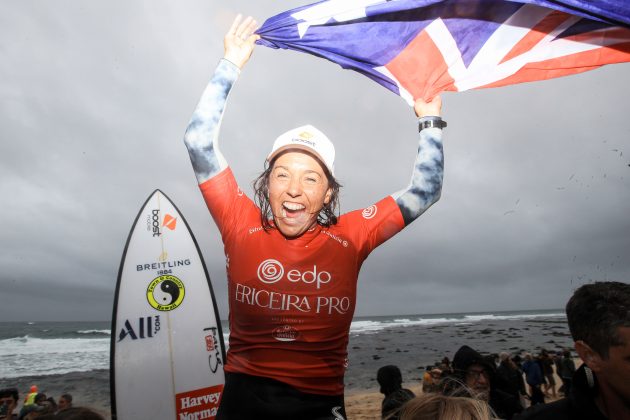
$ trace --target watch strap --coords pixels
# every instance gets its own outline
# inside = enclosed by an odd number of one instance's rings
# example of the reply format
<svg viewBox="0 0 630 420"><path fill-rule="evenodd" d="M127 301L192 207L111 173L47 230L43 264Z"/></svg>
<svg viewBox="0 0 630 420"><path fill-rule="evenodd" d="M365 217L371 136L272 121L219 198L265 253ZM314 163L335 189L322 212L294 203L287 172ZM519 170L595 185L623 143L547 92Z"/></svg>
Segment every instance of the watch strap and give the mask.
<svg viewBox="0 0 630 420"><path fill-rule="evenodd" d="M419 120L419 125L418 130L421 131L424 129L429 128L438 128L442 129L447 126L447 122L443 120L439 117L424 117Z"/></svg>

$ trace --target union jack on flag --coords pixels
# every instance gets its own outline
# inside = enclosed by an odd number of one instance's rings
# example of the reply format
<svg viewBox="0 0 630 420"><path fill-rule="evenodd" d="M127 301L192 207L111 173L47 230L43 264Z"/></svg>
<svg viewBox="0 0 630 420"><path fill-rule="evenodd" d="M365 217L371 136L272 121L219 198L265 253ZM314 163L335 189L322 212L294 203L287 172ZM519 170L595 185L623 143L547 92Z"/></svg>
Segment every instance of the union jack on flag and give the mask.
<svg viewBox="0 0 630 420"><path fill-rule="evenodd" d="M430 99L440 92L485 88L553 78L583 72L608 64L630 61L630 0L593 0L589 1L567 0L519 0L326 0L285 12L268 19L257 32L262 38L257 42L270 47L296 50L322 57L365 75L399 95L412 105L414 98Z"/></svg>

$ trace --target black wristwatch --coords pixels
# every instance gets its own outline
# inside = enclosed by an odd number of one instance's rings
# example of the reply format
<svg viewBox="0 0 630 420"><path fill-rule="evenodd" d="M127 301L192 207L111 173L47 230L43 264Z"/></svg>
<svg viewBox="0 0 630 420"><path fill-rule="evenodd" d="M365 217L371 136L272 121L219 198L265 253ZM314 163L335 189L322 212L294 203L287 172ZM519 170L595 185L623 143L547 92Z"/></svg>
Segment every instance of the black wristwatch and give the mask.
<svg viewBox="0 0 630 420"><path fill-rule="evenodd" d="M420 119L418 128L419 132L423 130L423 129L436 127L442 129L447 126L447 122L436 116L431 116L433 117L424 117Z"/></svg>

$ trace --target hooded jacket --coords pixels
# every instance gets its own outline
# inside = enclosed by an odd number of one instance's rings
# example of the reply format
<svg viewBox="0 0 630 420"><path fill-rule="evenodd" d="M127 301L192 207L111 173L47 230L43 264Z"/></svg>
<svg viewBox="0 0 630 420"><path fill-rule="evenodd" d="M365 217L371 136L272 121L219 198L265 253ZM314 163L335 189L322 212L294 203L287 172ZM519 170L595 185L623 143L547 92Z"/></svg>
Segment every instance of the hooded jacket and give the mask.
<svg viewBox="0 0 630 420"><path fill-rule="evenodd" d="M385 397L382 403L382 418L388 418L392 420L398 419L398 415L394 413L406 402L415 396L412 391L402 388L402 375L399 368L393 365L388 365L379 369L377 373L377 380L380 386L380 392L384 394Z"/></svg>
<svg viewBox="0 0 630 420"><path fill-rule="evenodd" d="M509 420L517 413L522 412L522 407L519 400L515 397L507 393L496 388L496 371L493 363L476 351L468 346L464 345L455 353L452 364L454 373L446 378L443 391L444 395L471 397L465 385L466 381L466 373L469 367L476 364L484 367L489 372L490 387L489 404L499 418Z"/></svg>

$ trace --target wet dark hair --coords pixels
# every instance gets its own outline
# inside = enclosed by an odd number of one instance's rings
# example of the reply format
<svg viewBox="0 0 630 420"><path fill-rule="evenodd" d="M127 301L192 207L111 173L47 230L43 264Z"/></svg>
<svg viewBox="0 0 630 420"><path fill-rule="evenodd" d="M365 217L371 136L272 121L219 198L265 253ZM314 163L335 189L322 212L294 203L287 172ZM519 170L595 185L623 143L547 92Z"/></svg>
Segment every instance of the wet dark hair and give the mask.
<svg viewBox="0 0 630 420"><path fill-rule="evenodd" d="M261 223L264 230L268 231L273 228L271 221L273 217L269 200L269 188L268 190L270 176L275 162L282 153L273 158L270 162L265 161L265 169L252 183L255 195L255 203L259 206L260 210ZM324 227L328 227L337 223L339 210L339 193L341 185L321 162L314 155L308 154L316 159L322 168L327 179L331 193L329 202L323 206L317 218L317 223Z"/></svg>
<svg viewBox="0 0 630 420"><path fill-rule="evenodd" d="M388 395L402 388L402 374L400 370L397 366L393 365L388 365L382 367L378 369L377 374L377 381L380 387L380 392L384 394L384 395Z"/></svg>
<svg viewBox="0 0 630 420"><path fill-rule="evenodd" d="M623 345L622 340L618 333L618 327L630 327L630 285L618 282L597 282L592 284L586 284L577 289L566 305L566 312L570 331L574 341L582 340L606 360L609 355L609 347Z"/></svg>

